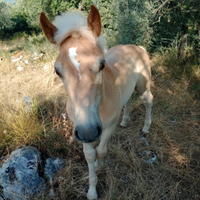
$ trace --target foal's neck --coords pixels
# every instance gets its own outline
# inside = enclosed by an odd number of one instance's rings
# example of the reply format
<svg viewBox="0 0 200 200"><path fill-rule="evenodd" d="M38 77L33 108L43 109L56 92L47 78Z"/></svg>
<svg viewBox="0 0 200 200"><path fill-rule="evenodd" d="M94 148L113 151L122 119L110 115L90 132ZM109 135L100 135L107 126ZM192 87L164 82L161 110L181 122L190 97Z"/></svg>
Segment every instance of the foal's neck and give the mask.
<svg viewBox="0 0 200 200"><path fill-rule="evenodd" d="M116 84L115 86L115 81L117 76L116 72L110 67L106 65L104 69L103 70L103 79L102 83L101 100L100 107L99 112L100 110L100 116L103 126L105 125L106 126L112 122L117 121L121 110L120 98L120 94L119 87L118 88Z"/></svg>

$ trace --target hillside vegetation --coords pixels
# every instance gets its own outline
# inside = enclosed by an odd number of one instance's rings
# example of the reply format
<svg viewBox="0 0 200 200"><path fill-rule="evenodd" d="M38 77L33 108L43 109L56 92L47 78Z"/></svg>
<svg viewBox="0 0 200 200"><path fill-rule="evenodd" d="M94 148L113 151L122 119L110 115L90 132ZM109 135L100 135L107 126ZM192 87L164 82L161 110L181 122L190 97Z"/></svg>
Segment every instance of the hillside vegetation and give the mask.
<svg viewBox="0 0 200 200"><path fill-rule="evenodd" d="M200 48L199 5L197 0L190 1L182 0L178 2L174 1L129 1L121 0L114 6L115 0L94 1L102 16L103 32L109 47L121 43L130 43L146 46L151 59L152 73L152 85L151 89L154 96L154 104L152 110L152 123L149 134L144 135L150 146L139 140L144 136L141 131L144 122L145 108L136 92L132 96L130 120L127 128L122 128L118 125L108 145L108 151L103 169L97 172L98 180L97 190L100 200L129 200L160 199L164 200L177 199L191 199L198 200L200 196L200 80ZM48 187L39 199L80 200L86 199L86 194L88 182L88 168L85 160L81 143L74 138L73 131L73 124L67 115L65 119L67 96L63 84L54 71L54 64L58 51L56 47L48 43L42 34L37 20L40 11L44 10L51 19L65 10L78 9L86 15L89 9L90 1L65 1L57 1L17 0L15 4L10 4L0 0L0 9L7 8L8 13L0 12L0 29L1 33L0 52L0 167L9 156L12 151L24 145L33 145L41 152L43 160L50 157L60 157L66 160L67 166L59 172L54 181L55 197L48 197ZM154 164L146 164L140 153L144 150L151 150L158 156ZM3 16L9 21L4 24ZM183 42L186 34L188 42ZM39 10L35 10L39 4Z"/></svg>

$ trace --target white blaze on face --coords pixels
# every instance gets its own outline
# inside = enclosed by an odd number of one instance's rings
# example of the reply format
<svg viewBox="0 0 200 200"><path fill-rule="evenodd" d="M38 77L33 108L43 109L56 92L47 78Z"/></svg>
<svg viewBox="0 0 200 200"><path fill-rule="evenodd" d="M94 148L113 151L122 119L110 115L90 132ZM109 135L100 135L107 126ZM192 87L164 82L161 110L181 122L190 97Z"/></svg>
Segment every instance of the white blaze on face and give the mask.
<svg viewBox="0 0 200 200"><path fill-rule="evenodd" d="M71 60L71 61L79 72L79 79L81 79L81 75L79 69L80 62L79 64L75 58L77 56L76 49L78 48L70 48L69 51L69 56Z"/></svg>

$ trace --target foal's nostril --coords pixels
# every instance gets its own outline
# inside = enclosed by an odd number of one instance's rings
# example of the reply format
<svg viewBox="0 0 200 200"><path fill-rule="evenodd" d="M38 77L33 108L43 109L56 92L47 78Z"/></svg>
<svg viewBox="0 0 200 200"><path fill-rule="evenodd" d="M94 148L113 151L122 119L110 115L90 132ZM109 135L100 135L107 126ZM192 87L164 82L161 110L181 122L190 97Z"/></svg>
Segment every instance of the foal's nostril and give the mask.
<svg viewBox="0 0 200 200"><path fill-rule="evenodd" d="M78 136L78 131L75 131L75 135Z"/></svg>
<svg viewBox="0 0 200 200"><path fill-rule="evenodd" d="M76 129L74 133L76 138L80 140L82 139L79 135L77 130Z"/></svg>
<svg viewBox="0 0 200 200"><path fill-rule="evenodd" d="M102 132L102 128L99 126L97 126L97 130L98 134L97 137L101 137L100 136Z"/></svg>
<svg viewBox="0 0 200 200"><path fill-rule="evenodd" d="M99 126L97 127L98 133L101 132L101 128Z"/></svg>

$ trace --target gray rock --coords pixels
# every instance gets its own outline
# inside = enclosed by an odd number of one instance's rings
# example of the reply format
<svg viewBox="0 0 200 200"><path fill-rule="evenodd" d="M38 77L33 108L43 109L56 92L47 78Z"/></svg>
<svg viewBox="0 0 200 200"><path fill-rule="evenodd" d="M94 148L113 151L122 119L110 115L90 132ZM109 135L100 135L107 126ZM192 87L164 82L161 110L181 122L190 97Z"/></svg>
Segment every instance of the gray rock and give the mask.
<svg viewBox="0 0 200 200"><path fill-rule="evenodd" d="M23 147L18 149L12 152L11 156L8 159L3 165L1 169L0 170L0 186L3 187L3 191L4 197L9 199L12 200L25 200L32 195L36 196L42 191L43 191L45 186L44 179L39 176L38 172L38 168L41 163L41 158L40 153L33 147L29 146L25 146Z"/></svg>
<svg viewBox="0 0 200 200"><path fill-rule="evenodd" d="M53 180L57 172L63 168L66 164L67 163L63 160L57 157L56 159L48 158L46 161L44 172L44 173L49 179L51 187L53 186ZM49 192L49 196L53 197L54 195L54 191L52 187Z"/></svg>
<svg viewBox="0 0 200 200"><path fill-rule="evenodd" d="M57 158L54 159L50 158L49 157L46 161L44 172L46 176L47 175L51 181L52 179L53 181L55 174L56 176L56 173L60 170L66 165L65 161L57 157Z"/></svg>
<svg viewBox="0 0 200 200"><path fill-rule="evenodd" d="M42 162L40 152L38 152L36 148L29 146L25 146L12 152L11 156L7 160L0 169L0 200L8 199L11 200L27 200L30 196L34 195L36 197L43 191L45 187L45 183L43 178L39 176L39 168ZM51 159L53 158L48 158L45 165L44 174L49 178L51 187L52 186L53 180L57 172L61 169L66 165L65 161L59 158ZM49 195L53 196L54 192L51 188Z"/></svg>

